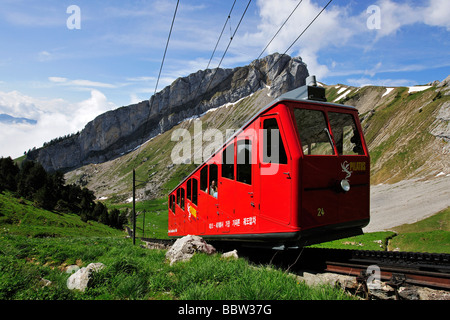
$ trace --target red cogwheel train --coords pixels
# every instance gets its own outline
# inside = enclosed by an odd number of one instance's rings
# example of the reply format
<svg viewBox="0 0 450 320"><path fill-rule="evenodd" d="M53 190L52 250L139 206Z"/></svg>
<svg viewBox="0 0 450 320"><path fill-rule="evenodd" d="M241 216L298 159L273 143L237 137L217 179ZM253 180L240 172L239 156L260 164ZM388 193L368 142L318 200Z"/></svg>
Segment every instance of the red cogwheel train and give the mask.
<svg viewBox="0 0 450 320"><path fill-rule="evenodd" d="M297 247L362 234L362 228L369 224L370 180L370 161L368 149L363 136L357 109L353 107L326 102L325 89L317 85L313 77L312 83L283 94L261 110L231 137L208 159L189 175L168 196L168 236L181 237L189 234L198 235L211 241L234 241L265 246Z"/></svg>

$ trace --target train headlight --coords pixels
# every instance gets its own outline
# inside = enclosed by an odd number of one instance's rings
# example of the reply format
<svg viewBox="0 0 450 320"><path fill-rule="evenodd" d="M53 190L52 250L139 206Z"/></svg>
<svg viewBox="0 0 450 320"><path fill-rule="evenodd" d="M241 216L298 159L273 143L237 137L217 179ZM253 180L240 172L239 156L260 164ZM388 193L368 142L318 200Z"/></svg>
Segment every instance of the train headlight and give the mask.
<svg viewBox="0 0 450 320"><path fill-rule="evenodd" d="M344 179L345 180L341 180L340 184L342 189L343 189L344 192L348 192L350 189L350 185L349 181Z"/></svg>

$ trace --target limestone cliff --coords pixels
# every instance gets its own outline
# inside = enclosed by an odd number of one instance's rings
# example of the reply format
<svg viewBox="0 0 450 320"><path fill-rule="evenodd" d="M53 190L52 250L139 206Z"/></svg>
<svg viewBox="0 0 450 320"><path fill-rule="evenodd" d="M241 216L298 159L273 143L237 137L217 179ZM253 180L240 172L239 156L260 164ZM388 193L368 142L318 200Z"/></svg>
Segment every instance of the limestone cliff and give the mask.
<svg viewBox="0 0 450 320"><path fill-rule="evenodd" d="M305 84L305 79L308 75L307 67L300 58L292 58L287 55L274 54L254 61L248 66L231 69L214 69L200 70L185 77L179 78L148 100L104 113L88 123L82 131L65 139L28 153L27 158L41 163L47 171L59 170L66 171L91 163L101 163L115 158L131 151L147 140L170 129L184 119L201 114L212 108L218 107L226 103L232 103L251 94L266 86L270 87L269 95L275 97L285 92Z"/></svg>

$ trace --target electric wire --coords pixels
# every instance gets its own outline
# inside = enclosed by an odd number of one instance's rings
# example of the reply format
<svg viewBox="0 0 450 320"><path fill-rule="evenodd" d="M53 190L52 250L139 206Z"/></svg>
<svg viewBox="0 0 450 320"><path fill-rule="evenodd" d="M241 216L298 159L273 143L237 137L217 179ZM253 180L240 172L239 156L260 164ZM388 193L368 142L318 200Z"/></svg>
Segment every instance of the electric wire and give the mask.
<svg viewBox="0 0 450 320"><path fill-rule="evenodd" d="M161 74L165 59L168 47L172 32L177 12L179 4L179 0L177 0L177 2L174 13L170 29L165 48L160 68L158 76L155 87L153 98L149 99L151 100L149 107L147 118L144 125L144 129L142 135L141 142L139 148L139 149L143 146L144 137L146 134L148 121L150 116L150 112L153 105L153 101L155 100L156 93L158 86ZM139 151L138 153L137 157L139 155Z"/></svg>
<svg viewBox="0 0 450 320"><path fill-rule="evenodd" d="M270 70L275 66L282 57L286 55L287 51L289 51L292 47L319 17L331 3L334 0L330 0L314 18L305 28L299 35L291 44L285 51L282 55L281 54L278 58L266 72L261 72L264 74L264 78ZM287 60L281 69L282 70L284 69L286 65L290 60ZM222 61L226 53L226 50L221 60ZM237 28L239 27L240 21L235 31L236 34ZM248 5L247 6L246 11L249 5L251 0L250 0ZM301 252L297 258L298 260L299 256L300 258ZM243 17L242 15L241 20L242 22ZM251 91L253 91L253 87L252 86ZM187 176L188 178L192 173ZM245 11L244 14L245 16ZM229 45L227 48L228 49ZM219 65L220 67L220 62ZM261 79L263 78L262 76Z"/></svg>
<svg viewBox="0 0 450 320"><path fill-rule="evenodd" d="M284 53L285 55L286 53L286 52L290 50L290 49L299 39L309 28L317 19L322 13L329 5L333 0L330 0L324 7L315 17L309 24L302 32L286 50Z"/></svg>
<svg viewBox="0 0 450 320"><path fill-rule="evenodd" d="M215 54L217 48L223 35L223 34L228 23L231 18L231 14L233 10L236 3L236 0L234 0L234 1L229 13L228 14L227 19L226 19L221 32L214 48L208 63L204 74L195 91L193 96L194 98L197 94L199 89L205 78L206 74L206 69L207 71Z"/></svg>
<svg viewBox="0 0 450 320"><path fill-rule="evenodd" d="M297 9L302 2L304 0L300 0L299 2L291 12L289 16L287 18L279 28L278 30L272 38L265 47L257 58L256 60L258 60L266 50L268 47L279 33L284 26L291 17L293 14Z"/></svg>
<svg viewBox="0 0 450 320"><path fill-rule="evenodd" d="M245 9L235 29L233 34L231 34L230 39L226 48L218 65L214 70L214 72L203 94L199 101L199 105L202 102L211 85L224 58L234 38L235 34L236 34L243 19L250 5L252 0L249 0ZM236 0L235 0L230 11L223 27L220 35L210 59L207 68L207 70L209 66L214 55L220 40L222 36L227 24L231 17L231 12L232 12L236 2ZM196 89L194 97L196 96L198 91L206 76L206 72L205 72L202 78L202 79ZM231 29L231 24L230 27Z"/></svg>
<svg viewBox="0 0 450 320"><path fill-rule="evenodd" d="M206 90L205 93L208 91L211 84L214 79L217 72L226 54L237 31L238 30L243 19L252 0L249 0L245 9L237 25L233 34L230 38L230 40L226 48L218 65L216 68L214 73L209 82Z"/></svg>
<svg viewBox="0 0 450 320"><path fill-rule="evenodd" d="M179 0L177 0L177 2L174 14L171 25L168 37L165 48L162 61L161 64L157 80L155 88L154 95L156 94L157 89L159 82L162 70L164 64L165 58L167 51L172 32L175 19L176 16L179 3Z"/></svg>
<svg viewBox="0 0 450 320"><path fill-rule="evenodd" d="M329 0L328 2L322 9L297 37L281 55L277 59L267 71L263 73L265 77L269 71L275 66L282 57L286 55L286 54L311 26L327 8L333 0ZM252 0L249 0L245 9L234 31L217 67L216 67L213 75L210 80L203 96L208 92L210 86L215 77L216 73L222 63L224 58L227 53L233 39L238 30L245 15L250 5ZM281 30L297 9L303 0L301 0L292 11L269 42L265 47L257 59L259 59ZM158 85L160 76L169 42L178 7L179 1L178 0L176 6L175 11L165 49L164 54L159 73L157 83L155 89L155 95ZM212 54L208 63L208 67L209 67L225 28L235 4L236 0L235 0L223 28ZM151 104L149 108L149 117L151 107L155 98L151 99ZM287 61L282 69L284 68L288 61ZM145 124L149 123L148 122L148 118ZM145 134L146 128L143 133L143 135ZM200 101L204 100L202 98Z"/></svg>
<svg viewBox="0 0 450 320"><path fill-rule="evenodd" d="M282 57L286 55L286 54L292 47L301 37L311 26L326 9L331 3L334 0L329 0L329 1L322 9L314 18L304 29L290 45L284 52L284 53L280 55L277 59L272 65L266 72L262 72L264 75L264 77L269 73L271 69L275 66ZM282 70L284 69L289 60L283 65L284 66L280 69ZM297 6L291 14L295 11ZM268 45L267 45L263 52L264 52ZM273 39L269 42L270 43ZM290 15L288 18L289 19ZM262 76L261 79L263 78Z"/></svg>
<svg viewBox="0 0 450 320"><path fill-rule="evenodd" d="M231 14L234 8L236 1L237 0L234 0L233 4L231 8L227 18L221 32L211 56L206 69L208 69L214 55L220 41L227 24L231 18ZM230 27L231 29L231 25L230 23Z"/></svg>
<svg viewBox="0 0 450 320"><path fill-rule="evenodd" d="M153 96L150 100L151 100L149 108L149 111L141 139L141 142L139 146L139 150L142 146L147 129L148 120L150 115L150 111L152 107L155 97L159 82L163 66L167 50L173 27L178 7L180 1L178 0L177 3L174 14L165 49L158 76ZM228 14L218 39L216 43L208 63L206 69L208 69L210 65L219 44L224 32L227 25L231 17L232 12L235 6L237 0L234 0L231 8ZM198 92L199 89L204 80L205 76L203 77L197 88L194 92ZM241 22L245 13L245 11L241 18ZM247 6L246 11L251 1L251 0ZM230 26L230 34L231 32L231 24ZM237 28L235 32L236 34ZM209 84L208 87L209 89Z"/></svg>

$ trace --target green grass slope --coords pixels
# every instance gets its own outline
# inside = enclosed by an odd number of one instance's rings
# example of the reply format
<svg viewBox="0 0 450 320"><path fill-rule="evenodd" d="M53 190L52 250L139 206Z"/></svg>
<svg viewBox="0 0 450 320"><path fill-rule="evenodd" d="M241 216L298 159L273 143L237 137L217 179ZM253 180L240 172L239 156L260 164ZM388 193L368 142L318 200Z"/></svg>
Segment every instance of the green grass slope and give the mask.
<svg viewBox="0 0 450 320"><path fill-rule="evenodd" d="M448 208L428 218L411 224L407 224L394 228L394 230L398 235L392 238L392 239L389 243L389 249L393 250L397 248L402 251L411 251L435 253L446 253L450 254L450 206Z"/></svg>
<svg viewBox="0 0 450 320"><path fill-rule="evenodd" d="M309 287L292 276L279 269L252 266L246 259L222 259L219 253L211 256L203 254L196 254L191 261L177 263L172 266L165 259L166 250L151 250L132 244L132 239L124 239L124 233L93 222L83 223L77 215L56 213L35 208L31 203L15 198L8 193L0 195L0 300L145 300L152 299L177 300L181 299L256 300L288 299L303 300L348 300L353 298L339 289L329 286ZM85 292L67 289L67 281L70 276L66 271L67 266L75 264L83 268L92 262L102 262L106 267L98 273L94 273ZM153 207L155 213L164 205L160 202L139 203L137 209ZM156 220L154 216L151 220L154 226L162 226L166 235L167 225L164 219Z"/></svg>
<svg viewBox="0 0 450 320"><path fill-rule="evenodd" d="M9 193L0 193L0 234L5 235L20 235L34 238L55 237L78 237L82 236L86 237L95 236L119 236L124 235L122 231L111 228L103 224L92 221L83 222L78 215L74 214L53 212L37 208L29 201L15 198Z"/></svg>

